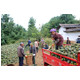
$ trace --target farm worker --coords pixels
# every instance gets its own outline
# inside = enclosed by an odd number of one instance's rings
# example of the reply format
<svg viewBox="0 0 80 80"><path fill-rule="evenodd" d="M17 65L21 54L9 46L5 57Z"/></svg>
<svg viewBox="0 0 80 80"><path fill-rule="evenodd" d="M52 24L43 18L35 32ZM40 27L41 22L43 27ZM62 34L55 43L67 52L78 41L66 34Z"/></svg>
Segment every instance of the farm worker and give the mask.
<svg viewBox="0 0 80 80"><path fill-rule="evenodd" d="M67 44L71 44L71 40L70 42L69 37L67 37L66 45Z"/></svg>
<svg viewBox="0 0 80 80"><path fill-rule="evenodd" d="M63 41L63 39L62 35L61 35L56 32L56 28L55 30L54 28L50 30L51 34L51 36L55 44L56 50L58 50L58 48L62 47L64 39Z"/></svg>
<svg viewBox="0 0 80 80"><path fill-rule="evenodd" d="M28 45L29 47L31 42L29 38L28 43L25 47L25 49Z"/></svg>
<svg viewBox="0 0 80 80"><path fill-rule="evenodd" d="M39 45L39 41L37 39L38 47Z"/></svg>
<svg viewBox="0 0 80 80"><path fill-rule="evenodd" d="M44 49L48 49L49 48L47 43L45 43L45 45Z"/></svg>
<svg viewBox="0 0 80 80"><path fill-rule="evenodd" d="M44 43L45 43L44 39L42 38L40 42L41 42L41 47L43 48L44 47Z"/></svg>
<svg viewBox="0 0 80 80"><path fill-rule="evenodd" d="M33 53L32 61L35 66L35 62L36 50L35 45L34 47L32 43L30 45L29 52L32 53Z"/></svg>
<svg viewBox="0 0 80 80"><path fill-rule="evenodd" d="M23 62L25 54L24 53L24 47L23 49L24 44L25 43L21 42L19 48L18 46L17 51L19 59L19 66L23 66Z"/></svg>
<svg viewBox="0 0 80 80"><path fill-rule="evenodd" d="M34 43L36 50L37 53L38 51L39 44L37 40L36 39Z"/></svg>
<svg viewBox="0 0 80 80"><path fill-rule="evenodd" d="M80 43L80 37L79 37L76 42L76 43Z"/></svg>

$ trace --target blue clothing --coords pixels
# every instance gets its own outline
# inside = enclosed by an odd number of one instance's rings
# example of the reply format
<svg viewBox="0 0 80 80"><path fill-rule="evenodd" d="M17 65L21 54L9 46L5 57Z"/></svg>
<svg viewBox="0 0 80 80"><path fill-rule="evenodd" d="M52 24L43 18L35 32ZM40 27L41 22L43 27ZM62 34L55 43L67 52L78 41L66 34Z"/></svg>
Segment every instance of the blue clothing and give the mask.
<svg viewBox="0 0 80 80"><path fill-rule="evenodd" d="M45 45L44 49L48 49L48 45Z"/></svg>
<svg viewBox="0 0 80 80"><path fill-rule="evenodd" d="M25 47L30 46L31 41L29 40L28 39L28 44L24 47L27 48Z"/></svg>
<svg viewBox="0 0 80 80"><path fill-rule="evenodd" d="M23 66L23 62L24 58L23 57L19 57L19 66Z"/></svg>
<svg viewBox="0 0 80 80"><path fill-rule="evenodd" d="M28 45L30 45L31 41L29 39L28 41Z"/></svg>
<svg viewBox="0 0 80 80"><path fill-rule="evenodd" d="M80 43L80 39L79 41L78 39L76 43Z"/></svg>

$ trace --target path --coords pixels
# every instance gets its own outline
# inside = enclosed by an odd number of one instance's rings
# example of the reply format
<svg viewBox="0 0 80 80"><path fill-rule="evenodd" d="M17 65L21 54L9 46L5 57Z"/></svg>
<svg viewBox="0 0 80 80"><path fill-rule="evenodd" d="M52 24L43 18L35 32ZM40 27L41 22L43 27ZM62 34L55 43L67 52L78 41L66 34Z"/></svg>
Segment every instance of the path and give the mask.
<svg viewBox="0 0 80 80"><path fill-rule="evenodd" d="M40 48L38 52L36 55L35 62L37 65L38 66L43 66L43 61L42 54L42 50ZM24 58L24 66L26 66L26 60ZM18 64L18 63L14 65L16 66L20 65ZM27 53L29 52L28 50Z"/></svg>
<svg viewBox="0 0 80 80"><path fill-rule="evenodd" d="M37 54L36 57L35 61L36 60L37 67L38 66L43 66L43 61L42 54L42 50L40 49Z"/></svg>

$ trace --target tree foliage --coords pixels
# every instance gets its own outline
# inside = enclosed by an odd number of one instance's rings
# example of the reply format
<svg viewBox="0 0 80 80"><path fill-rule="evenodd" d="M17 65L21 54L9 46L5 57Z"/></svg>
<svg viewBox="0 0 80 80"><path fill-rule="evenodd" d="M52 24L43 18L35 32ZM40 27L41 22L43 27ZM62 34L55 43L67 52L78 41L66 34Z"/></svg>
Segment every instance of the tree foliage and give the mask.
<svg viewBox="0 0 80 80"><path fill-rule="evenodd" d="M47 24L46 22L43 26L42 24L41 32L43 37L47 37L45 36L50 37L50 32L49 34L50 29L55 28L56 28L60 25L58 24L80 24L80 20L75 20L75 16L74 16L71 14L62 14L62 15L51 18Z"/></svg>
<svg viewBox="0 0 80 80"><path fill-rule="evenodd" d="M9 18L9 14L5 14L1 16L1 45L6 44L13 43L17 40L22 38L26 38L26 31L22 26L17 24L17 26L13 21L13 20L10 16Z"/></svg>
<svg viewBox="0 0 80 80"><path fill-rule="evenodd" d="M42 38L40 37L50 37L50 32L49 32L51 28L56 28L60 25L58 24L77 24L75 23L80 24L80 20L76 20L75 18L76 17L71 14L63 14L59 16L54 17L49 20L50 21L42 25L41 29L39 30L36 28L35 23L36 25L36 21L32 16L29 20L28 25L28 30L26 30L23 28L24 27L18 24L15 24L13 20L14 19L10 17L9 14L3 14L1 17L1 45L12 43L13 43L18 40L21 39L34 39L32 38L39 40Z"/></svg>
<svg viewBox="0 0 80 80"><path fill-rule="evenodd" d="M39 40L40 38L40 33L36 27L35 25L36 21L32 16L29 21L28 30L28 38L35 38Z"/></svg>
<svg viewBox="0 0 80 80"><path fill-rule="evenodd" d="M32 17L31 17L29 21L29 26L28 27L30 28L35 27L36 20Z"/></svg>

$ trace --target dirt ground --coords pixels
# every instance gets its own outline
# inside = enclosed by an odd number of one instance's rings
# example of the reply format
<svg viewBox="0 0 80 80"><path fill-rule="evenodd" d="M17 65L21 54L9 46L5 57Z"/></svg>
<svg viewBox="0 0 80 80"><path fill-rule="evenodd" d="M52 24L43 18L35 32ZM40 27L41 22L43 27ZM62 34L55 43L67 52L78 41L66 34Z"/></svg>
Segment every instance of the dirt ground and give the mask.
<svg viewBox="0 0 80 80"><path fill-rule="evenodd" d="M38 53L36 53L35 62L37 67L38 66L43 66L43 60L42 55L42 51L43 50L39 49ZM26 59L24 57L24 66L26 66ZM13 66L19 66L19 64L17 63ZM29 51L26 52L29 53Z"/></svg>

